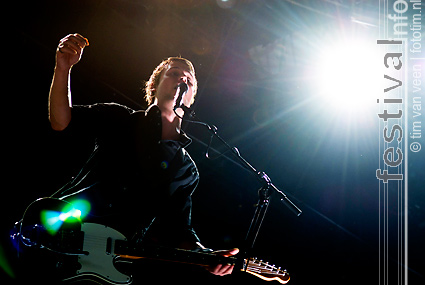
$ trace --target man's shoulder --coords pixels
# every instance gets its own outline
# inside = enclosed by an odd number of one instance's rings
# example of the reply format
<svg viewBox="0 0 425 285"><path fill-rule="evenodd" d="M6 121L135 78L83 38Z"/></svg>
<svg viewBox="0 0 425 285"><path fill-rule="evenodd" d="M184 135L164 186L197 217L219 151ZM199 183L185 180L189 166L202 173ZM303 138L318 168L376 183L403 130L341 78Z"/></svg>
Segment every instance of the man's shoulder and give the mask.
<svg viewBox="0 0 425 285"><path fill-rule="evenodd" d="M97 111L109 111L107 110L114 111L124 111L129 113L130 114L135 112L135 110L127 106L118 103L112 102L108 102L110 103L97 103L89 105L77 105L72 108L91 109Z"/></svg>
<svg viewBox="0 0 425 285"><path fill-rule="evenodd" d="M98 103L87 105L73 105L72 110L73 118L78 118L86 120L94 120L99 122L113 120L120 119L120 118L124 119L128 117L132 114L136 112L135 110L127 106L112 102L110 103Z"/></svg>

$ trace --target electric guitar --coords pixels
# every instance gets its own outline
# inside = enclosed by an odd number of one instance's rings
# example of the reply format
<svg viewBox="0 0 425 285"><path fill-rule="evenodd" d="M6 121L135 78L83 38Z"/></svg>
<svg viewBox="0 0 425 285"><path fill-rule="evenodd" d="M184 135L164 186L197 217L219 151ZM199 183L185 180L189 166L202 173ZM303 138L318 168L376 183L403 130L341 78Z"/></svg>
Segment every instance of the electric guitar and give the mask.
<svg viewBox="0 0 425 285"><path fill-rule="evenodd" d="M81 218L81 210L74 208L72 204L61 200L50 198L43 198L35 201L27 208L21 221L16 224L12 239L21 246L50 254L58 258L59 262L65 269L61 278L64 283L77 283L81 281L105 284L131 284L133 280L131 274L122 269L125 264L131 263L137 259L148 259L182 263L204 266L219 264L235 264L242 263L241 270L267 281L275 280L282 284L286 284L290 278L287 271L262 261L255 258L247 258L241 261L235 257L223 257L211 253L197 252L187 250L152 246L136 246L127 241L126 237L119 232L109 227L93 223L82 223Z"/></svg>

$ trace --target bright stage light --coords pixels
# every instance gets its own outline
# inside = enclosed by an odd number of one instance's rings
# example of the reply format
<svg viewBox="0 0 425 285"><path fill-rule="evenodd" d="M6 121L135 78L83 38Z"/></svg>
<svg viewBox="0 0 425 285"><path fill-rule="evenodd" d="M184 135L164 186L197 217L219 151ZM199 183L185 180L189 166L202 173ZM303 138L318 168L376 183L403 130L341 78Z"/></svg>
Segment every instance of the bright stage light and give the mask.
<svg viewBox="0 0 425 285"><path fill-rule="evenodd" d="M381 87L382 77L382 72L381 68L382 64L381 59L377 53L377 48L374 40L360 40L347 40L325 46L321 50L316 70L317 78L316 86L319 92L320 98L325 100L327 106L345 112L356 113L364 111L375 103Z"/></svg>

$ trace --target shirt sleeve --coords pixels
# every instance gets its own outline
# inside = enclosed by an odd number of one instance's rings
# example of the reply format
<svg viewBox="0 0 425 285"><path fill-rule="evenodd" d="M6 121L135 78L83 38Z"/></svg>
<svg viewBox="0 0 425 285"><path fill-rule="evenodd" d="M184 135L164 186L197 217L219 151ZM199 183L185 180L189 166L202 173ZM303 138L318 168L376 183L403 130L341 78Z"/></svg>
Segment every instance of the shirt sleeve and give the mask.
<svg viewBox="0 0 425 285"><path fill-rule="evenodd" d="M71 120L69 125L64 131L65 134L80 135L88 137L96 137L106 133L111 129L118 128L127 120L130 114L134 112L134 110L122 105L114 103L97 103L99 104L87 105L76 105L71 108Z"/></svg>

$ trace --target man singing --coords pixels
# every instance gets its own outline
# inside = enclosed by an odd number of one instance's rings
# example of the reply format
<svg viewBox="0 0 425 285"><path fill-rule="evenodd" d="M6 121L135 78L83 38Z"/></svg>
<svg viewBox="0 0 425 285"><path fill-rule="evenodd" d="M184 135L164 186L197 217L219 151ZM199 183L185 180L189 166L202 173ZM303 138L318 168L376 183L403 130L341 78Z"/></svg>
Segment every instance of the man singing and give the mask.
<svg viewBox="0 0 425 285"><path fill-rule="evenodd" d="M185 106L189 106L193 103L197 90L197 82L193 65L190 61L177 57L168 58L156 67L145 87L146 99L149 105L147 111L135 111L125 106L113 103L84 106L71 106L70 73L72 66L80 61L84 49L89 43L87 39L77 33L65 37L60 41L56 53L56 65L49 97L49 118L52 128L64 134L76 134L94 142L94 151L78 175L63 189L57 194L62 198L70 200L76 197L88 200L92 204L88 220L109 226L121 232L134 242L152 242L165 246L192 250L203 246L191 226L191 196L198 183L199 177L197 168L185 148L191 141L181 129L181 120L173 111L181 82L187 84L188 90L182 100ZM232 273L233 265L223 264L207 268L214 275L226 275ZM216 251L217 255L229 256L237 254L237 249ZM183 109L175 110L183 117Z"/></svg>

